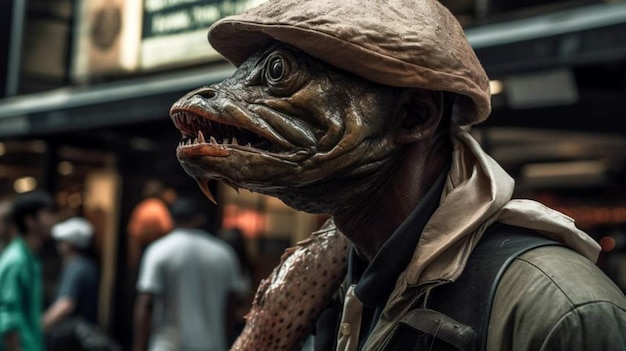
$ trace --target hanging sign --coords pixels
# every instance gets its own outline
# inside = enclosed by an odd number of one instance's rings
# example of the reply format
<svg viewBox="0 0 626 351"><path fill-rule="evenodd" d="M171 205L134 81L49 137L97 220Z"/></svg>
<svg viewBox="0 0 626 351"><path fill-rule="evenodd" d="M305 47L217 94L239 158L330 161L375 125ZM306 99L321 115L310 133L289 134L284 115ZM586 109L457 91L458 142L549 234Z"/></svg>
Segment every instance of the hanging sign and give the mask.
<svg viewBox="0 0 626 351"><path fill-rule="evenodd" d="M206 35L209 27L215 22L221 18L242 12L264 1L262 0L145 0L143 12L142 39L140 65L141 69L150 69L156 67L183 63L200 62L220 58L219 54L208 44Z"/></svg>
<svg viewBox="0 0 626 351"><path fill-rule="evenodd" d="M138 69L142 6L142 0L78 0L76 4L76 13L77 19L74 34L75 41L73 46L75 50L71 64L71 74L74 82L86 82L93 78L110 74L131 73Z"/></svg>

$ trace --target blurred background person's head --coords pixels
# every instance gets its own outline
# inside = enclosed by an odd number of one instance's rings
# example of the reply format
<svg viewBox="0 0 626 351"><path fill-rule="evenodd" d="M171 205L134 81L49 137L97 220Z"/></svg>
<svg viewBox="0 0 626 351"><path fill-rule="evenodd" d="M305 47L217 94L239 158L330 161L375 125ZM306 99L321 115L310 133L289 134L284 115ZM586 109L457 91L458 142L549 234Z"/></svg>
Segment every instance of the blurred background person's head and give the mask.
<svg viewBox="0 0 626 351"><path fill-rule="evenodd" d="M66 260L72 257L73 255L86 252L91 248L94 231L93 225L87 220L81 217L72 217L53 226L52 229L52 237L56 242L60 255Z"/></svg>
<svg viewBox="0 0 626 351"><path fill-rule="evenodd" d="M207 218L201 207L194 199L186 197L179 197L169 206L170 213L175 227L182 228L202 229L207 223Z"/></svg>
<svg viewBox="0 0 626 351"><path fill-rule="evenodd" d="M15 226L17 235L21 236L33 250L39 250L44 241L49 238L52 226L57 222L56 206L54 200L47 192L41 191L32 191L26 193L20 194L15 197L10 217Z"/></svg>

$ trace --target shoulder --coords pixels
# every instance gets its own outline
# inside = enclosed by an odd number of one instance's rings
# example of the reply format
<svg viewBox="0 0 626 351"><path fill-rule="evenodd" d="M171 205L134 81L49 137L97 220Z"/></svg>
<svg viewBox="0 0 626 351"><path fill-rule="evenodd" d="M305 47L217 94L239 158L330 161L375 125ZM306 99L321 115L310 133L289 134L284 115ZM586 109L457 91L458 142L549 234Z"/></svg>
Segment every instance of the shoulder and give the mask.
<svg viewBox="0 0 626 351"><path fill-rule="evenodd" d="M155 240L146 247L146 253L154 252L159 252L171 250L172 246L179 242L177 235L178 231L175 230L160 238Z"/></svg>
<svg viewBox="0 0 626 351"><path fill-rule="evenodd" d="M555 335L555 331L570 323L568 333L585 333L589 331L587 324L602 324L598 318L608 309L616 312L604 316L605 321L614 324L618 321L625 321L626 299L620 289L592 262L568 248L556 246L549 246L532 250L516 258L503 275L498 285L490 321L489 342L490 349L507 349L513 337L516 341L516 347L520 345L524 349L539 349ZM579 323L570 324L574 318ZM603 337L601 333L595 337Z"/></svg>
<svg viewBox="0 0 626 351"><path fill-rule="evenodd" d="M198 238L206 244L206 248L212 252L216 263L221 263L228 266L235 267L238 265L237 260L237 256L232 246L225 241L221 239L210 234L206 233L206 235Z"/></svg>
<svg viewBox="0 0 626 351"><path fill-rule="evenodd" d="M97 266L96 262L92 259L82 256L78 256L68 264L67 269L69 271L74 271L80 274L88 274L94 271L97 271Z"/></svg>
<svg viewBox="0 0 626 351"><path fill-rule="evenodd" d="M2 253L0 256L0 274L4 273L2 272L13 271L23 269L27 263L28 259L26 255L15 245L9 245Z"/></svg>
<svg viewBox="0 0 626 351"><path fill-rule="evenodd" d="M596 301L613 301L621 307L626 309L626 300L620 289L591 261L572 250L564 247L551 246L532 250L517 258L514 263L516 267L511 267L537 276L546 281L547 285L572 306L577 306Z"/></svg>
<svg viewBox="0 0 626 351"><path fill-rule="evenodd" d="M151 264L155 263L159 261L167 260L169 255L176 251L176 240L172 240L173 238L172 233L166 235L166 236L156 240L147 246L144 253L142 257L142 262L150 262Z"/></svg>
<svg viewBox="0 0 626 351"><path fill-rule="evenodd" d="M23 264L21 260L15 259L4 259L0 261L0 281L4 279L8 276L12 276L18 273L22 270Z"/></svg>
<svg viewBox="0 0 626 351"><path fill-rule="evenodd" d="M231 252L232 248L226 241L208 232L202 231L201 233L197 232L194 237L198 242L202 242L203 244L221 252Z"/></svg>
<svg viewBox="0 0 626 351"><path fill-rule="evenodd" d="M215 237L211 237L211 240L216 247L225 255L229 257L229 258L236 259L236 255L235 251L232 246L225 241L219 238Z"/></svg>

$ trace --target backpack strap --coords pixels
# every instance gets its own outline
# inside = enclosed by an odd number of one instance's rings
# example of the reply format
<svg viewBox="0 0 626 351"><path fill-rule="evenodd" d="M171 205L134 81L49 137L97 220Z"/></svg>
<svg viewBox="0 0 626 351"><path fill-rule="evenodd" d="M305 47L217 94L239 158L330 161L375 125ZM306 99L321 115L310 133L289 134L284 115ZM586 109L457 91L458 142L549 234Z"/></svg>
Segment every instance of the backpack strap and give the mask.
<svg viewBox="0 0 626 351"><path fill-rule="evenodd" d="M440 285L432 290L428 308L442 313L474 329L477 337L477 350L485 350L490 316L494 297L500 279L510 263L517 257L530 250L540 247L561 244L543 236L532 230L499 223L495 223L488 228L471 254L462 275L453 283Z"/></svg>

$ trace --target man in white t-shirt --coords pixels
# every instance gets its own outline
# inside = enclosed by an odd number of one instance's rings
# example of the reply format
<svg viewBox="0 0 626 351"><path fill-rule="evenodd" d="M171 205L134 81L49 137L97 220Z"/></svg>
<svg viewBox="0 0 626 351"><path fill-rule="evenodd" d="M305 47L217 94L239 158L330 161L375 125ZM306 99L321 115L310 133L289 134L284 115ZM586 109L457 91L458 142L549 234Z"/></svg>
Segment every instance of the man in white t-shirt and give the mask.
<svg viewBox="0 0 626 351"><path fill-rule="evenodd" d="M206 223L206 218L192 199L180 198L170 208L175 228L172 232L151 244L147 249L141 263L137 285L138 295L135 304L133 351L167 351L171 350L194 351L227 351L227 326L234 320L230 314L239 270L235 254L228 244L200 229Z"/></svg>

